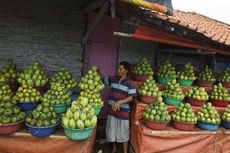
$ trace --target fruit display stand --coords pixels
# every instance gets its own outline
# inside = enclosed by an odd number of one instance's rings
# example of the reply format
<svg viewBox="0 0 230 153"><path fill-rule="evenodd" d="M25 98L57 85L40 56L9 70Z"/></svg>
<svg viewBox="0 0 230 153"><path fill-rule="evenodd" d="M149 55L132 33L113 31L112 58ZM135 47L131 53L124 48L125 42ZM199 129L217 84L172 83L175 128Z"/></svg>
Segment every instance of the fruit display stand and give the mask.
<svg viewBox="0 0 230 153"><path fill-rule="evenodd" d="M95 139L96 132L96 128L95 127L91 137L85 140L79 141L74 141L70 140L65 136L63 128L59 127L56 132L52 135L43 139L34 137L30 134L26 128L22 129L22 130L11 135L7 135L3 136L0 137L0 152L8 153L10 152L19 153L23 153L27 152L32 153L62 153L92 153L93 151L93 146Z"/></svg>
<svg viewBox="0 0 230 153"><path fill-rule="evenodd" d="M134 86L137 90L143 83L144 82L134 81L133 81ZM166 85L162 84L157 83L157 85L160 91L161 89L161 91L166 87L164 86ZM182 91L185 92L192 88L192 87L181 86ZM208 91L211 91L212 88L208 87L210 88L204 88ZM230 92L230 89L229 90Z"/></svg>
<svg viewBox="0 0 230 153"><path fill-rule="evenodd" d="M186 149L186 153L216 153L225 152L229 151L228 147L230 147L230 143L226 141L230 140L230 132L224 128L220 127L218 131L209 131L200 129L196 127L193 131L181 131L177 130L171 126L167 127L166 130L162 131L152 130L148 128L143 124L139 122L131 122L131 136L130 141L132 148L135 153L151 153L155 152L168 153L184 153Z"/></svg>
<svg viewBox="0 0 230 153"><path fill-rule="evenodd" d="M229 152L230 142L230 130L224 128L220 126L217 131L209 131L201 129L196 127L191 131L180 131L174 128L171 123L164 131L152 130L145 126L142 119L142 114L144 110L148 105L137 100L135 100L132 105L131 118L131 129L130 134L131 132L130 142L133 152L138 153L150 153L154 152L169 153L184 153L184 150L186 150L186 153L221 153L219 152L227 153ZM224 113L225 108L219 107L215 107L220 114ZM201 107L192 106L193 112L198 112ZM168 106L168 111L171 112L177 108L174 106Z"/></svg>

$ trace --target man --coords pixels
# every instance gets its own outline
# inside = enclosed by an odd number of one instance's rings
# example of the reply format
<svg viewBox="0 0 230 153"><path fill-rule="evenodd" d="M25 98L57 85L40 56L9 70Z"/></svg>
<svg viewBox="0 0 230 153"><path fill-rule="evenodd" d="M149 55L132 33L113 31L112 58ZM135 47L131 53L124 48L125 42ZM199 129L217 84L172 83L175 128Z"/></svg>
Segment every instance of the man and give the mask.
<svg viewBox="0 0 230 153"><path fill-rule="evenodd" d="M119 63L118 71L117 72L117 76L108 77L104 78L104 80L105 84L110 86L111 90L108 103L108 113L106 127L106 138L108 142L112 142L113 144L113 148L112 153L115 153L117 150L116 143L123 143L123 147L124 153L128 153L128 148L129 132L130 134L129 127L129 119L130 107L129 103L133 101L133 99L136 95L136 89L132 86L132 82L128 77L128 73L130 68L130 64L124 61Z"/></svg>

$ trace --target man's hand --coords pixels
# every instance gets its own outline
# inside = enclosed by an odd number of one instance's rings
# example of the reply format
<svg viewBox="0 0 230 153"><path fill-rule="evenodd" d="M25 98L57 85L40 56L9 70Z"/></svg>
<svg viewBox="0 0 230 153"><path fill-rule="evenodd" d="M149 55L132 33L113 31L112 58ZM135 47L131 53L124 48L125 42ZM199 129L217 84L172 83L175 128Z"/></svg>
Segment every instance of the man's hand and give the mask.
<svg viewBox="0 0 230 153"><path fill-rule="evenodd" d="M114 103L112 107L112 110L115 111L119 110L122 103L121 101L118 101Z"/></svg>

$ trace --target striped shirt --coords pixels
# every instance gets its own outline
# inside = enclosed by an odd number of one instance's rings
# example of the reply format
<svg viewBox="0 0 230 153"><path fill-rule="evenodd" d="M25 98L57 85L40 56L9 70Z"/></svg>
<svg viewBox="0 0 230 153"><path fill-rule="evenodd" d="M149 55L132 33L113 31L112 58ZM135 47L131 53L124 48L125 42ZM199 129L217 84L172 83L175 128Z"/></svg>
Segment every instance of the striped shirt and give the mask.
<svg viewBox="0 0 230 153"><path fill-rule="evenodd" d="M122 100L130 96L135 97L136 97L136 90L132 84L132 82L130 79L126 79L122 81L120 81L118 77L114 76L110 77L105 77L104 79L104 83L109 86L110 86L111 89L109 97L108 106L108 113L113 116L123 119L129 119L130 108L130 104L128 103L122 104L119 109L120 110L114 111L112 109L113 104L119 100Z"/></svg>

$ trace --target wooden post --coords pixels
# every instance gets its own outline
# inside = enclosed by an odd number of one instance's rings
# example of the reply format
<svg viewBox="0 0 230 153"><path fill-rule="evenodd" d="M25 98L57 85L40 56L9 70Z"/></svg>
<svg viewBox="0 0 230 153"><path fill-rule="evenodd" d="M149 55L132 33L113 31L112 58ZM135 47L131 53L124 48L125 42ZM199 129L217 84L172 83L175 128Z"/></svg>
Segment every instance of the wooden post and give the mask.
<svg viewBox="0 0 230 153"><path fill-rule="evenodd" d="M104 13L105 13L109 6L110 5L108 1L107 1L105 2L104 3L104 4L100 10L94 21L90 27L88 29L85 35L82 40L82 44L85 45L89 38L91 34L100 20Z"/></svg>
<svg viewBox="0 0 230 153"><path fill-rule="evenodd" d="M111 14L112 18L115 18L116 17L115 10L115 0L110 0L111 4Z"/></svg>

